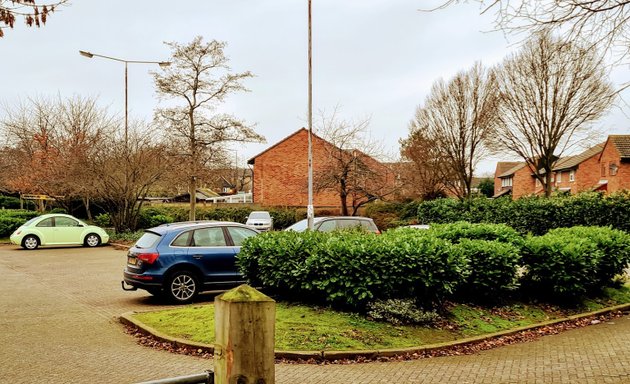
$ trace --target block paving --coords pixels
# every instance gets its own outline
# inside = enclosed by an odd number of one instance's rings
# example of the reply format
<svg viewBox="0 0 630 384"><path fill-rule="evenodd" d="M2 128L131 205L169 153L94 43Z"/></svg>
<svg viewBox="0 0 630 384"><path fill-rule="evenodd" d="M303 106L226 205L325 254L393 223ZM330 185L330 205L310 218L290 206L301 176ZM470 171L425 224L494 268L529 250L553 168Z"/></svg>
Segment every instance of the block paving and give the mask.
<svg viewBox="0 0 630 384"><path fill-rule="evenodd" d="M143 292L123 292L119 286L126 253L106 246L95 249L77 248L61 248L24 251L10 245L0 245L0 383L130 383L196 373L212 368L212 360L169 353L137 345L134 338L124 333L116 318L119 314L132 310L148 310L168 307ZM473 355L446 357L395 362L377 362L343 365L276 364L276 383L298 384L404 383L456 383L460 384L503 383L630 383L630 315L612 321L541 338L536 341L498 348ZM200 301L212 301L213 294L200 296Z"/></svg>

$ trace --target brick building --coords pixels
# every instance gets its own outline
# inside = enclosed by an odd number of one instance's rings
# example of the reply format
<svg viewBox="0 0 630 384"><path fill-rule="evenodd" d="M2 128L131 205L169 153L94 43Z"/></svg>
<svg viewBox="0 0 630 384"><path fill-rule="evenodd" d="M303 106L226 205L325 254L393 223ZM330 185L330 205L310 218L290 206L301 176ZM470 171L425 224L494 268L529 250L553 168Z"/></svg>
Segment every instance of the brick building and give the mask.
<svg viewBox="0 0 630 384"><path fill-rule="evenodd" d="M554 173L553 184L554 189L573 194L583 191L593 190L599 188L600 176L600 167L599 158L605 145L601 143L575 156L564 157L558 160L553 168Z"/></svg>
<svg viewBox="0 0 630 384"><path fill-rule="evenodd" d="M302 128L270 147L261 153L248 160L248 164L253 167L253 203L269 206L306 206L308 198L308 131ZM332 151L340 151L334 145L314 134L312 139L313 173L315 177L325 171L330 164ZM358 150L349 150L345 153L351 156L361 157L361 163L378 173L385 175L387 185L394 184L395 178L391 172L387 173L389 168L384 164ZM314 190L313 199L313 205L317 208L337 208L341 206L339 193L334 187L320 191ZM346 205L351 205L350 198Z"/></svg>
<svg viewBox="0 0 630 384"><path fill-rule="evenodd" d="M566 192L574 194L584 191L599 191L612 192L622 190L630 190L630 135L610 135L605 143L598 144L577 155L560 158L553 167L552 184L555 191ZM523 196L543 193L542 185L534 176L533 170L528 167L525 162L514 163L508 162L498 162L495 173L495 198L510 193L514 199Z"/></svg>
<svg viewBox="0 0 630 384"><path fill-rule="evenodd" d="M599 189L609 192L613 192L621 190L630 190L630 135L610 135L604 145L599 160L599 170L598 174L600 178L599 185Z"/></svg>
<svg viewBox="0 0 630 384"><path fill-rule="evenodd" d="M523 196L535 193L535 179L532 175L533 172L525 162L498 162L495 173L495 192L494 197L499 197L510 193L514 199Z"/></svg>

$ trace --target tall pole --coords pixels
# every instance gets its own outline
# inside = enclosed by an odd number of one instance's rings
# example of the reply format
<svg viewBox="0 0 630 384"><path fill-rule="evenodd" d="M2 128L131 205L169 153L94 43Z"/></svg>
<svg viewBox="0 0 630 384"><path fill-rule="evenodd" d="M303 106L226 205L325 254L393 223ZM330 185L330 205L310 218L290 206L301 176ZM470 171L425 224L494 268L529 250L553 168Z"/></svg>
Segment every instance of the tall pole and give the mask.
<svg viewBox="0 0 630 384"><path fill-rule="evenodd" d="M313 230L314 219L313 198L313 187L312 142L312 23L311 0L308 0L308 194L307 217L307 226L309 230Z"/></svg>
<svg viewBox="0 0 630 384"><path fill-rule="evenodd" d="M129 62L125 61L125 123L124 132L125 150L129 149L128 148L128 63Z"/></svg>

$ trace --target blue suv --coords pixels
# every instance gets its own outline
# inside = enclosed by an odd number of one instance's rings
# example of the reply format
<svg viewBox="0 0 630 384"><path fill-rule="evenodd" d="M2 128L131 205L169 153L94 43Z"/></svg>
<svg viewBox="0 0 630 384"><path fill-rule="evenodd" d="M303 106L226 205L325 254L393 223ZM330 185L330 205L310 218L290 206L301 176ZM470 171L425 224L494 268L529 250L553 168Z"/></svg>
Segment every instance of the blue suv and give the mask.
<svg viewBox="0 0 630 384"><path fill-rule="evenodd" d="M244 282L235 264L235 257L245 239L258 234L259 232L239 223L227 222L185 222L164 225L146 230L142 236L129 251L122 286L123 290L132 290L143 289L154 295L164 295L171 301L178 303L190 303L199 292L208 290L234 286Z"/></svg>

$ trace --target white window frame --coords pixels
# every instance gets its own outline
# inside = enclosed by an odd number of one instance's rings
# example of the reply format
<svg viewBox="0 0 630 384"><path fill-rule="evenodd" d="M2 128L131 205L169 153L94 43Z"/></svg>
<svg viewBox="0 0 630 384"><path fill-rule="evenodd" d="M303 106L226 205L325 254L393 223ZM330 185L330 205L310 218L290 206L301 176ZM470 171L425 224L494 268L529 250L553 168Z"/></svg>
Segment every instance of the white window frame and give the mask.
<svg viewBox="0 0 630 384"><path fill-rule="evenodd" d="M513 186L513 177L507 177L501 179L501 186L504 187L509 187Z"/></svg>
<svg viewBox="0 0 630 384"><path fill-rule="evenodd" d="M556 177L556 181L557 183L561 183L562 181L562 171L558 171L560 172L557 172Z"/></svg>
<svg viewBox="0 0 630 384"><path fill-rule="evenodd" d="M571 170L569 173L569 182L574 182L575 180L575 170Z"/></svg>

